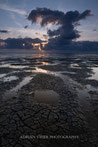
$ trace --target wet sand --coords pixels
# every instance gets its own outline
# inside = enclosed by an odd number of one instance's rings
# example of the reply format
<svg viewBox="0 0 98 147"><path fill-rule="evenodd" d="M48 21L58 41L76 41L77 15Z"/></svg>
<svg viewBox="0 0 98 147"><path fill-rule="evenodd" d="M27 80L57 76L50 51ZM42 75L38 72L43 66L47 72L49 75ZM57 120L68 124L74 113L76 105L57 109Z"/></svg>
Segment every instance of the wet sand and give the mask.
<svg viewBox="0 0 98 147"><path fill-rule="evenodd" d="M58 58L23 58L5 58L0 61L0 94L1 98L0 105L0 126L1 146L8 147L28 147L32 147L32 145L36 147L47 147L54 146L59 147L72 146L70 147L88 146L90 147L97 146L98 140L98 102L98 73L96 72L98 68L98 56L72 56L74 57Z"/></svg>

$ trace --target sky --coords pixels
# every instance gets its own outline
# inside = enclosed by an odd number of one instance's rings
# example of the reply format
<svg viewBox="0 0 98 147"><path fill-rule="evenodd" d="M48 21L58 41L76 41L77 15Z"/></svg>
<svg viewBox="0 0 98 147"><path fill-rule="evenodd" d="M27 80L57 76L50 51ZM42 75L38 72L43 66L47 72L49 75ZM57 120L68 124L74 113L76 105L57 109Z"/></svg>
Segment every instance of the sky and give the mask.
<svg viewBox="0 0 98 147"><path fill-rule="evenodd" d="M54 0L56 1L50 0L0 0L0 37L1 39L12 38L23 38L27 37L34 38L47 39L45 36L47 35L47 30L50 29L52 30L58 26L50 24L49 24L43 27L41 27L40 23L35 22L35 23L31 24L33 23L29 20L27 18L30 13L33 9L40 8L47 8L50 10L57 10L65 13L65 14L69 11L74 11L76 10L81 13L88 9L91 10L91 11L93 15L82 20L79 21L80 25L76 26L76 29L79 31L80 37L75 40L80 41L87 41L85 40L92 41L98 41L98 0Z"/></svg>

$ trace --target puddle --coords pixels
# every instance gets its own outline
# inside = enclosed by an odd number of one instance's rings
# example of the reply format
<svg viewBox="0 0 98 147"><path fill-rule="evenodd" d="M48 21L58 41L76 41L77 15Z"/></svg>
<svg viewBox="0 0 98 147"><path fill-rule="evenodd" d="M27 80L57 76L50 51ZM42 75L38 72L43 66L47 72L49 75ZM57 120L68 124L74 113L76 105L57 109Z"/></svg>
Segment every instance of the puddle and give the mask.
<svg viewBox="0 0 98 147"><path fill-rule="evenodd" d="M87 86L86 84L86 88L89 90L87 91L98 91L98 88L93 87L93 86L89 84Z"/></svg>
<svg viewBox="0 0 98 147"><path fill-rule="evenodd" d="M76 89L79 99L79 100L83 100L84 102L85 98L89 97L89 94L87 89L77 89L79 88Z"/></svg>
<svg viewBox="0 0 98 147"><path fill-rule="evenodd" d="M9 67L9 64L2 64L1 63L0 68L5 67Z"/></svg>
<svg viewBox="0 0 98 147"><path fill-rule="evenodd" d="M55 61L51 63L47 61L42 61L42 62L39 60L38 59L36 63L41 63L41 64L37 66L48 65L57 65L61 63L59 61Z"/></svg>
<svg viewBox="0 0 98 147"><path fill-rule="evenodd" d="M29 66L16 65L11 65L8 67L16 69L19 68L19 69L28 68Z"/></svg>
<svg viewBox="0 0 98 147"><path fill-rule="evenodd" d="M59 78L63 78L63 80L65 79L63 77L65 76L62 74L77 74L75 72L61 71L57 71L55 72L47 70L40 68L36 67L34 71L33 69L33 72L38 73L42 73L51 75L61 77Z"/></svg>
<svg viewBox="0 0 98 147"><path fill-rule="evenodd" d="M73 72L63 71L65 72L61 72L61 74L75 74L77 73Z"/></svg>
<svg viewBox="0 0 98 147"><path fill-rule="evenodd" d="M18 85L14 88L13 87L12 91L17 91L21 89L24 85L28 84L33 77L29 76L27 77L25 77L22 82L18 83L20 84Z"/></svg>
<svg viewBox="0 0 98 147"><path fill-rule="evenodd" d="M6 76L6 74L0 74L0 78L2 78Z"/></svg>
<svg viewBox="0 0 98 147"><path fill-rule="evenodd" d="M50 74L48 75L59 76L59 78L62 74L60 73L64 73L66 72L62 72L58 71L60 72L55 72L47 70L40 68L36 67L34 71L33 72L37 73Z"/></svg>
<svg viewBox="0 0 98 147"><path fill-rule="evenodd" d="M80 69L82 68L78 66L80 65L75 63L74 64L70 64L70 68L75 68Z"/></svg>
<svg viewBox="0 0 98 147"><path fill-rule="evenodd" d="M10 90L9 90L4 94L3 98L5 99L9 99L17 95L18 90L19 90L24 86L30 82L30 80L34 77L29 76L27 77L26 77L22 80L24 81L22 81L15 87Z"/></svg>
<svg viewBox="0 0 98 147"><path fill-rule="evenodd" d="M35 70L32 72L43 73L48 74L50 72L48 70L40 69L42 68L35 67Z"/></svg>
<svg viewBox="0 0 98 147"><path fill-rule="evenodd" d="M49 65L49 63L47 62L42 62L43 65Z"/></svg>
<svg viewBox="0 0 98 147"><path fill-rule="evenodd" d="M94 74L92 74L92 76L87 79L93 79L98 80L98 67L92 67L92 70Z"/></svg>
<svg viewBox="0 0 98 147"><path fill-rule="evenodd" d="M42 103L47 104L54 106L57 106L59 102L59 96L55 91L51 90L37 90L36 92L35 90L34 97L34 101L38 103Z"/></svg>
<svg viewBox="0 0 98 147"><path fill-rule="evenodd" d="M6 67L15 69L20 68L18 69L28 68L29 66L17 65L6 64L2 64L1 66L0 64L0 68Z"/></svg>
<svg viewBox="0 0 98 147"><path fill-rule="evenodd" d="M15 80L17 80L19 78L15 76L10 76L8 77L4 77L3 80L5 82L9 82Z"/></svg>

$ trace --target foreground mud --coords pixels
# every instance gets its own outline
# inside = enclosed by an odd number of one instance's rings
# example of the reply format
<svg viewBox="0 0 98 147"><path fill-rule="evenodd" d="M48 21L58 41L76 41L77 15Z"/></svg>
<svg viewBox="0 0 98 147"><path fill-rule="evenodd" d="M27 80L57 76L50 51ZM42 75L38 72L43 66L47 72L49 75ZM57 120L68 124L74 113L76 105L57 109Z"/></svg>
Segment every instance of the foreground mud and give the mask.
<svg viewBox="0 0 98 147"><path fill-rule="evenodd" d="M97 97L97 92L90 91L88 92L84 86L67 76L68 73L62 73L62 77L60 72L57 74L54 73L54 67L56 71L56 66L54 65L51 67L49 64L49 68L51 72L48 72L44 69L48 69L48 65L42 66L35 68L38 63L32 66L29 63L29 68L23 69L12 69L11 73L8 74L16 76L19 78L17 80L7 81L8 82L1 81L0 86L1 90L0 91L1 96L0 103L0 138L1 142L0 146L3 147L50 147L54 146L59 147L63 147L67 146L74 147L82 147L87 146L92 147L97 146L98 131L97 120L98 111L97 107L97 103L94 101ZM14 94L14 87L26 77L29 77L29 82L21 84L21 89L17 89ZM7 95L11 88L14 95ZM61 65L60 69L61 73L64 70L64 66ZM92 72L88 68L84 73L87 75L86 72ZM52 93L52 99L49 99L49 95L51 98L51 91ZM47 96L43 94L47 91ZM15 74L12 72L16 70ZM77 77L77 81L79 80ZM96 103L96 108L95 106Z"/></svg>

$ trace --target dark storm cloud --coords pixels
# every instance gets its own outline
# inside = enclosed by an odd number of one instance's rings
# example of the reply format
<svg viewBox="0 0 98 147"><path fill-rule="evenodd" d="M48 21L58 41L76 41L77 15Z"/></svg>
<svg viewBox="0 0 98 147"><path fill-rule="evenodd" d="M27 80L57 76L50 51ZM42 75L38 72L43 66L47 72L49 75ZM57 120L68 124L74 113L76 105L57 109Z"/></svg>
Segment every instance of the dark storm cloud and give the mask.
<svg viewBox="0 0 98 147"><path fill-rule="evenodd" d="M5 42L6 44L5 48L8 49L22 49L27 48L28 49L32 48L31 42L32 43L43 43L41 42L43 41L38 38L33 38L35 39L29 38L8 38L4 40L1 39L0 42ZM22 45L25 44L25 46ZM0 46L1 48L3 47L1 46Z"/></svg>
<svg viewBox="0 0 98 147"><path fill-rule="evenodd" d="M41 34L37 32L34 34L38 35Z"/></svg>
<svg viewBox="0 0 98 147"><path fill-rule="evenodd" d="M59 11L53 11L49 9L45 8L37 8L36 10L32 10L28 17L28 19L32 21L32 23L36 22L40 22L41 23L41 27L42 26L46 25L50 23L54 24L58 21L59 23L60 17L64 16L64 13Z"/></svg>
<svg viewBox="0 0 98 147"><path fill-rule="evenodd" d="M75 26L79 25L79 21L86 18L87 16L91 16L92 14L91 15L91 10L87 10L82 13L81 13L77 11L70 11L66 13L65 13L61 11L52 10L45 8L37 8L36 10L32 10L28 17L28 20L32 21L32 23L40 22L38 23L40 23L42 27L46 25L51 24L59 25L59 28L56 30L48 30L48 32L47 32L50 38L49 41L49 43L53 43L64 44L72 42L73 39L76 39L80 37L80 36L79 32L75 29Z"/></svg>
<svg viewBox="0 0 98 147"><path fill-rule="evenodd" d="M60 50L64 50L64 52L71 53L98 53L98 42L84 41L75 42L73 41L72 43L64 45L48 44L49 45L45 46L45 50L47 49L51 50L49 49L53 50L51 49L55 50L53 49ZM29 38L10 38L3 40L4 39L0 39L0 42L5 42L6 45L2 47L1 45L0 48L1 49L14 49L12 50L17 49L31 49L32 47L31 43L40 43L40 45L43 41L38 38L33 38L35 39ZM25 44L25 46L22 45Z"/></svg>
<svg viewBox="0 0 98 147"><path fill-rule="evenodd" d="M28 25L24 26L25 29L29 28L28 27Z"/></svg>
<svg viewBox="0 0 98 147"><path fill-rule="evenodd" d="M94 32L98 31L96 30L98 29L93 29Z"/></svg>
<svg viewBox="0 0 98 147"><path fill-rule="evenodd" d="M9 31L7 30L0 30L0 33L9 33Z"/></svg>
<svg viewBox="0 0 98 147"><path fill-rule="evenodd" d="M84 19L88 16L91 16L92 15L91 10L88 10L84 11L84 12L80 14L79 19Z"/></svg>
<svg viewBox="0 0 98 147"><path fill-rule="evenodd" d="M43 36L46 40L48 36L45 34L43 34Z"/></svg>

